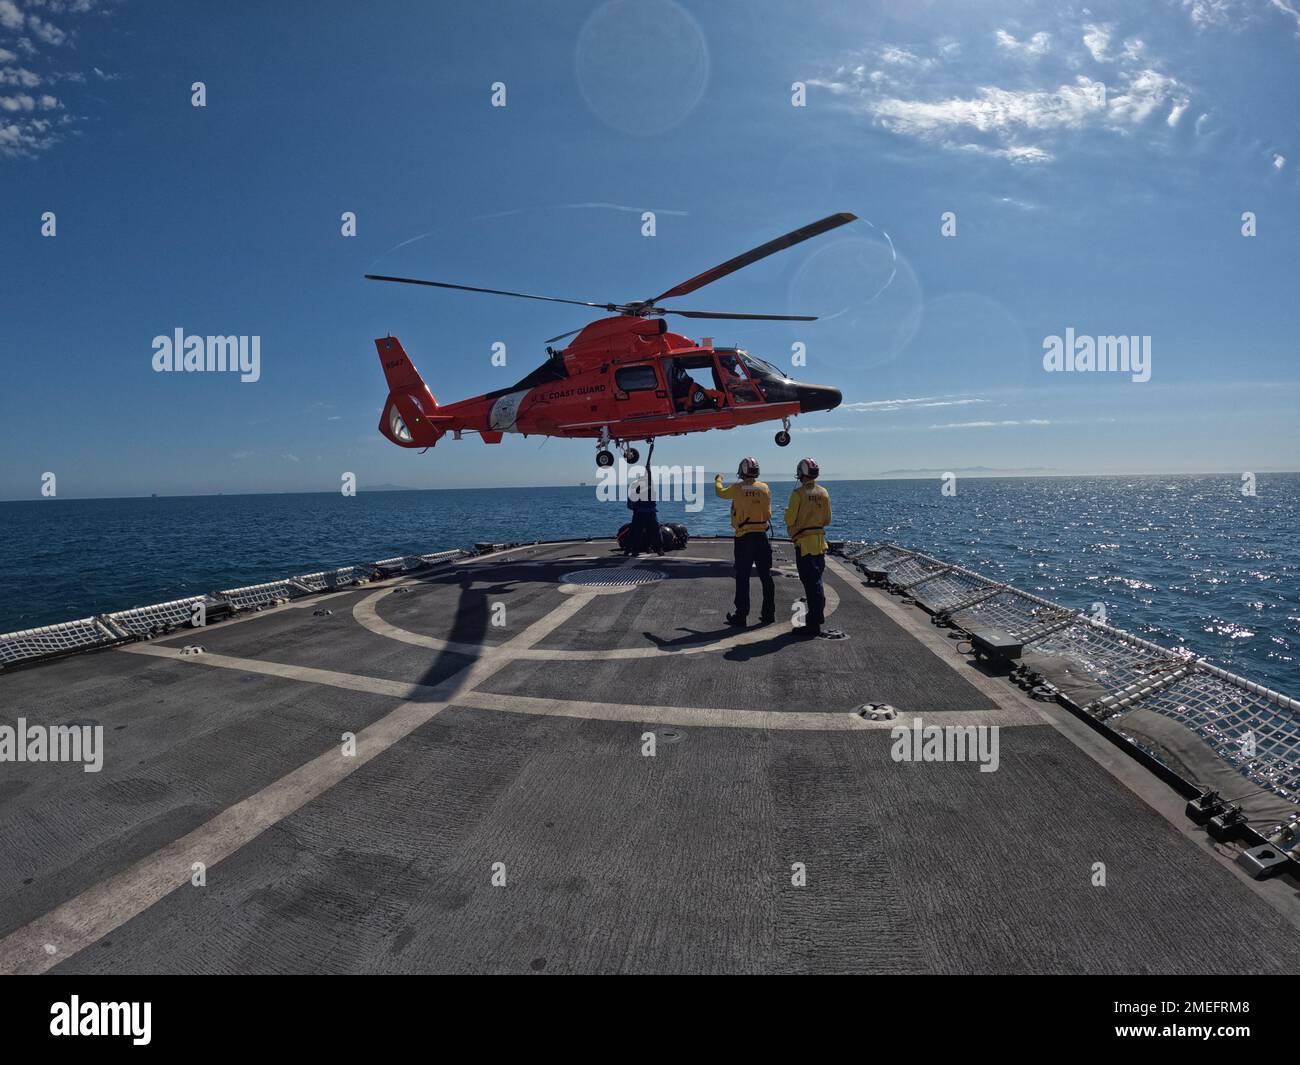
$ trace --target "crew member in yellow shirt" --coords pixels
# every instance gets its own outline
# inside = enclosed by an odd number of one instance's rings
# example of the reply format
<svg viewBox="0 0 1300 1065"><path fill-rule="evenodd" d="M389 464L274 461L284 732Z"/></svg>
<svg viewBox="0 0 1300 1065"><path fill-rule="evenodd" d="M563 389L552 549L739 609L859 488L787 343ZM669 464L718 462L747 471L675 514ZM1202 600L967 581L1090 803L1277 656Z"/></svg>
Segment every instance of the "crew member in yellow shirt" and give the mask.
<svg viewBox="0 0 1300 1065"><path fill-rule="evenodd" d="M796 473L800 485L792 491L785 514L787 532L795 547L797 568L804 589L807 606L806 622L797 632L802 638L813 638L821 635L826 601L823 583L826 547L824 530L832 521L831 497L825 488L816 483L820 473L818 465L812 458L803 458L798 464Z"/></svg>
<svg viewBox="0 0 1300 1065"><path fill-rule="evenodd" d="M744 628L750 609L749 577L751 568L756 568L762 589L762 604L759 620L760 625L772 624L775 619L775 588L772 576L772 551L767 534L771 519L771 494L768 485L756 479L760 471L757 459L746 457L738 464L739 483L724 487L721 473L715 476L715 492L719 497L731 500L731 521L734 533L735 587L734 613L726 615L727 623Z"/></svg>

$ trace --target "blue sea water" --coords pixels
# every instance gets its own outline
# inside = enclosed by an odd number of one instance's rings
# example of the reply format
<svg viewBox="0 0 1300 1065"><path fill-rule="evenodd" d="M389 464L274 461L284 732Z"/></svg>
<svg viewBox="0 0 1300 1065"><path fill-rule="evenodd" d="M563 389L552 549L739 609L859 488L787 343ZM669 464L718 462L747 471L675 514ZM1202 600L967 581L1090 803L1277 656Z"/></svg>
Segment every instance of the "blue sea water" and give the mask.
<svg viewBox="0 0 1300 1065"><path fill-rule="evenodd" d="M1238 477L1187 476L959 479L955 496L942 496L938 479L828 482L835 506L834 534L839 538L886 539L922 549L1079 609L1104 601L1110 622L1168 646L1184 646L1222 666L1292 695L1300 693L1300 474L1260 474L1255 497L1242 495ZM610 535L628 517L623 504L598 501L594 487L365 492L349 498L337 493L84 500L47 499L0 504L0 633L375 558L490 542ZM682 520L696 535L728 533L728 506L706 487L703 512L686 513L684 503L660 503L660 520ZM792 486L772 483L779 508Z"/></svg>

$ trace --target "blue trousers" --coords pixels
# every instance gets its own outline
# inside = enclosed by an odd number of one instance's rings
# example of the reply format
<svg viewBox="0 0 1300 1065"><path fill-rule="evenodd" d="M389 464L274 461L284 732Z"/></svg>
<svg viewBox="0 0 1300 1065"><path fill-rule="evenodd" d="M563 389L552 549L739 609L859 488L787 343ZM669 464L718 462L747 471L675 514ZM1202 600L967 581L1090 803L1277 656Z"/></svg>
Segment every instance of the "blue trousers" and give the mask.
<svg viewBox="0 0 1300 1065"><path fill-rule="evenodd" d="M633 513L629 538L632 552L663 553L659 522L655 512L641 511Z"/></svg>
<svg viewBox="0 0 1300 1065"><path fill-rule="evenodd" d="M751 568L756 569L762 589L762 606L760 616L763 620L773 619L775 614L775 586L771 575L772 557L770 542L764 532L754 532L735 537L734 544L735 574L735 614L741 618L747 617L750 609L750 593L749 584Z"/></svg>
<svg viewBox="0 0 1300 1065"><path fill-rule="evenodd" d="M797 570L804 589L808 610L806 624L819 628L825 621L824 613L826 600L823 583L825 560L824 554L804 555L796 547L796 558Z"/></svg>

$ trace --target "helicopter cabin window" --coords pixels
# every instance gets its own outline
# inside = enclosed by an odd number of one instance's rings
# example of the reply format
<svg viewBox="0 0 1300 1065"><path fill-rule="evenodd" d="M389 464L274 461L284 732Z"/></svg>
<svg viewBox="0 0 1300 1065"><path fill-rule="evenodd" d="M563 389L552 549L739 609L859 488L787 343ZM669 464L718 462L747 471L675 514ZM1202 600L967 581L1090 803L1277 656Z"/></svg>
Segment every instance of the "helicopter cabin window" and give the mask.
<svg viewBox="0 0 1300 1065"><path fill-rule="evenodd" d="M621 367L615 372L616 382L619 391L628 392L654 390L659 388L658 378L653 364L644 364L635 366Z"/></svg>
<svg viewBox="0 0 1300 1065"><path fill-rule="evenodd" d="M669 380L675 408L678 412L686 413L715 410L727 405L726 392L712 352L677 355L665 361L665 369Z"/></svg>

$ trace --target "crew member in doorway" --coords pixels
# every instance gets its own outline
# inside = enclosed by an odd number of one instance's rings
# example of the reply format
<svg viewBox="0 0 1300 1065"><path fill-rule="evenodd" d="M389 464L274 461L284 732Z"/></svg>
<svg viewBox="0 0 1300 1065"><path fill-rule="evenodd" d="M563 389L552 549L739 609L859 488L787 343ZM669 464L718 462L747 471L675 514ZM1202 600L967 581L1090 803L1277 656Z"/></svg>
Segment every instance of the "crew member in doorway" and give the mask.
<svg viewBox="0 0 1300 1065"><path fill-rule="evenodd" d="M826 547L824 530L832 521L832 511L829 492L817 483L820 472L817 462L810 458L799 460L796 473L799 484L792 492L785 514L787 532L795 547L797 568L805 593L807 612L805 624L796 631L803 638L814 638L820 635L825 619L825 595L823 581Z"/></svg>
<svg viewBox="0 0 1300 1065"><path fill-rule="evenodd" d="M745 627L750 607L749 577L751 569L756 567L762 590L762 602L759 625L771 624L775 619L775 589L772 574L772 551L767 534L771 518L771 494L768 485L756 479L760 471L757 460L746 456L738 465L739 482L724 488L722 474L715 476L715 492L719 497L731 500L731 521L734 532L735 589L734 612L725 618L733 626Z"/></svg>
<svg viewBox="0 0 1300 1065"><path fill-rule="evenodd" d="M660 556L664 554L660 526L657 515L657 505L653 498L649 480L645 473L641 472L629 480L627 506L632 512L632 520L627 539L628 545L625 555L634 555L644 552L653 552Z"/></svg>

